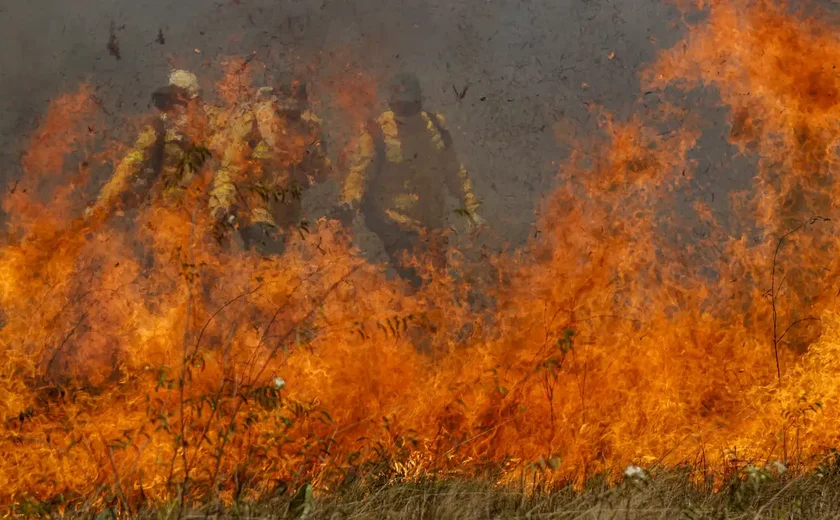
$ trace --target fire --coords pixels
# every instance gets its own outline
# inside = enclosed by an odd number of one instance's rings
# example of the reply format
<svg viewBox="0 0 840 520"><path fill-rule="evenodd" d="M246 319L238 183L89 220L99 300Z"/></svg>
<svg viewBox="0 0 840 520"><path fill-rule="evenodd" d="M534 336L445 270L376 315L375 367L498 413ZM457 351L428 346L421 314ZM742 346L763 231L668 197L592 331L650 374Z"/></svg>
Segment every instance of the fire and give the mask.
<svg viewBox="0 0 840 520"><path fill-rule="evenodd" d="M94 143L95 128L97 121L95 117L96 108L92 89L87 85L82 85L76 93L62 96L52 101L46 117L38 129L30 138L22 158L22 165L26 174L24 178L12 187L3 201L3 208L12 218L12 228L29 229L50 219L44 218L47 214L54 220L67 219L68 215L55 213L66 209L69 203L68 199L76 186L86 180L87 164L80 160L76 173L63 168L66 155L78 150L83 151ZM36 202L37 198L52 199L53 203L48 206Z"/></svg>
<svg viewBox="0 0 840 520"><path fill-rule="evenodd" d="M759 206L761 220L770 221L779 211L774 197L780 192L789 192L796 183L804 183L807 188L833 196L833 187L821 178L833 170L834 158L833 147L839 135L835 123L840 108L838 93L838 74L834 65L840 52L835 36L835 28L813 17L789 15L789 6L760 1L749 4L738 2L713 5L709 18L702 26L693 29L685 43L671 50L662 52L657 63L646 73L646 81L653 87L662 87L672 82L687 85L710 85L718 90L724 103L732 109L731 141L744 150L753 149L760 155L759 178L762 184L756 192L765 195ZM808 209L814 209L815 201L809 201Z"/></svg>
<svg viewBox="0 0 840 520"><path fill-rule="evenodd" d="M560 172L562 183L545 201L535 238L522 252L494 257L486 269L495 283L486 292L493 305L478 311L468 303L480 283L455 274L438 273L424 289L410 294L361 257L337 223L323 219L295 237L283 256L269 258L222 247L213 240L206 196L213 167L206 164L179 201L160 197L137 214L135 231L74 217L75 183L85 181L84 169L109 157L91 152L87 127L95 113L88 87L54 101L24 156L27 189L8 194L3 206L14 215L14 232L0 249L0 450L0 499L7 504L33 499L120 503L129 512L144 500L232 498L311 481L326 490L382 465L398 476L495 474L500 482L510 482L533 470L548 482L577 481L604 470L618 476L630 463L646 467L688 464L703 478L722 479L747 461L786 460L806 469L837 442L840 322L835 311L836 240L814 232L811 211L832 209L808 197L798 216L807 226L784 227L785 199L793 193L817 193L834 202L836 186L819 184L832 175L836 159L837 77L829 66L840 53L830 26L765 2L747 5L714 4L707 20L690 29L686 41L661 53L644 78L649 87L713 85L732 112L731 141L759 160L749 217L764 234L759 242L717 227L710 208L695 204L699 218L717 231L705 240L685 241L670 208L696 167L692 155L703 126L685 110L668 105L655 115L621 120L601 113L601 134L579 142ZM218 88L223 105L215 121L223 127L255 90L244 62L231 62ZM290 138L282 144L291 161L305 144ZM207 138L207 122L197 118L188 133ZM210 139L215 158L228 139L223 132ZM43 192L61 178L58 195Z"/></svg>

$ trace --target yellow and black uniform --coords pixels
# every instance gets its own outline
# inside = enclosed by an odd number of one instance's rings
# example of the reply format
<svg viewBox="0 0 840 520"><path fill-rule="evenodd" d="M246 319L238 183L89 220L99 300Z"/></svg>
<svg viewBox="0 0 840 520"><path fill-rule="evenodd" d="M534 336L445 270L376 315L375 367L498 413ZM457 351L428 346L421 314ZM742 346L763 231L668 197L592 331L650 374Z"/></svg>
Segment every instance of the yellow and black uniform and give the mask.
<svg viewBox="0 0 840 520"><path fill-rule="evenodd" d="M118 165L113 174L100 191L96 201L89 211L93 215L110 213L118 205L124 208L137 208L141 205L148 202L152 193L158 193L168 197L175 197L190 184L195 173L186 163L185 158L194 144L179 128L168 128L165 119L161 118L145 127L132 147Z"/></svg>
<svg viewBox="0 0 840 520"><path fill-rule="evenodd" d="M270 89L262 89L261 98L244 106L234 114L230 122L227 143L213 181L210 197L210 210L217 219L234 216L248 246L254 246L269 252L282 245L276 243L289 228L298 226L301 221L301 196L315 182L323 182L328 175L330 164L323 147L321 133L321 121L309 110L284 110L286 103L274 96Z"/></svg>
<svg viewBox="0 0 840 520"><path fill-rule="evenodd" d="M442 235L446 220L445 195L447 190L462 201L464 213L475 223L481 219L476 212L479 205L466 169L458 160L443 116L420 110L419 86L416 92L409 92L409 98L416 98L408 108L392 98L391 105L393 109L385 112L367 124L361 136L348 148L343 158L347 172L342 194L343 205L358 209L363 214L367 227L380 237L395 269L416 286L422 282L414 270L401 265L403 254L413 255L424 236L429 240L428 247L436 266L442 267L444 263L446 242Z"/></svg>
<svg viewBox="0 0 840 520"><path fill-rule="evenodd" d="M165 145L164 138L165 134L164 125L162 119L157 119L143 129L131 148L117 166L113 174L101 189L95 202L87 211L88 216L104 217L111 213L119 205L126 208L137 207L146 200L151 190L152 185L160 173L163 163Z"/></svg>
<svg viewBox="0 0 840 520"><path fill-rule="evenodd" d="M441 115L421 112L416 116L401 118L392 111L387 111L368 124L362 135L345 157L349 170L342 194L342 203L360 207L366 217L377 217L372 212L408 230L418 231L442 228L445 224L444 190L448 189L453 195L462 197L465 211L473 216L480 205L472 190L472 184L465 167L457 159L444 119Z"/></svg>
<svg viewBox="0 0 840 520"><path fill-rule="evenodd" d="M201 133L209 134L215 125L216 110L197 99L187 100L187 89L174 88L169 90L165 88L155 92L155 100L161 112L152 122L145 126L131 148L117 166L113 174L101 189L95 202L86 212L88 217L107 218L118 206L127 209L136 209L149 202L153 194L176 197L189 185L196 173L187 156L199 149L205 149L205 139L196 140L188 135L188 129L202 129ZM212 137L207 136L208 144Z"/></svg>

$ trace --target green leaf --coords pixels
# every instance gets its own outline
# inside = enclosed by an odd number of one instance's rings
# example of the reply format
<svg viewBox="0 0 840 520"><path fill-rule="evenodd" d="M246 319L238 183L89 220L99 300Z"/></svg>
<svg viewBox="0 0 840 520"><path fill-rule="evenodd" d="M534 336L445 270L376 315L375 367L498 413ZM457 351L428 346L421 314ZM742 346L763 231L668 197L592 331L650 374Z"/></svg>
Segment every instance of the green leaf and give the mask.
<svg viewBox="0 0 840 520"><path fill-rule="evenodd" d="M290 502L289 511L293 518L300 519L306 519L310 513L312 508L313 492L313 488L310 483L305 483L297 492L291 500Z"/></svg>
<svg viewBox="0 0 840 520"><path fill-rule="evenodd" d="M567 353L573 349L573 339L575 335L574 329L568 328L563 331L561 337L557 340L556 344L563 354Z"/></svg>

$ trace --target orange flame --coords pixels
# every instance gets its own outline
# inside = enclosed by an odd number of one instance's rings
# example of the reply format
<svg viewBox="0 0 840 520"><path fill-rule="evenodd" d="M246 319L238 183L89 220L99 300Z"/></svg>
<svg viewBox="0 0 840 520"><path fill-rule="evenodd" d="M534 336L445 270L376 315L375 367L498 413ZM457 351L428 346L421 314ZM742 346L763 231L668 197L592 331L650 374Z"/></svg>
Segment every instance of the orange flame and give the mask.
<svg viewBox="0 0 840 520"><path fill-rule="evenodd" d="M497 284L485 295L494 301L485 316L469 305L475 287L455 273L436 275L428 286L410 296L351 248L336 223L322 220L307 234L295 237L283 257L267 259L219 248L208 236L207 171L177 205L158 200L140 215L136 237L102 225L89 229L63 225L65 214L38 216L51 226L27 227L22 239L0 248L0 450L0 498L6 503L66 496L100 503L117 500L129 511L142 500L218 497L227 500L308 479L327 489L382 463L397 476L495 474L501 483L518 478L522 471L539 471L547 482L578 481L601 471L616 472L628 464L693 466L700 477L721 479L747 463L779 459L809 467L835 442L840 401L837 387L840 327L834 307L835 241L803 231L779 241L780 198L832 171L835 160L835 77L821 66L838 52L827 25L761 2L749 6L713 5L708 21L690 30L686 43L661 54L645 80L659 89L673 82L714 84L733 111L733 141L760 158L754 193L758 226L771 233L759 242L725 235L684 244L671 204L690 176L700 126L677 107L667 107L648 120L619 121L603 113L602 135L580 142L561 171L562 185L545 200L537 235L522 252L490 261ZM86 99L80 94L55 102L27 157L32 181L68 162L84 131L66 113ZM219 87L229 115L250 95L251 83L240 78L241 66L233 64ZM15 193L5 203L28 222L34 193ZM53 154L36 158L39 145L61 136ZM704 205L694 205L702 221L713 227L715 217ZM695 263L707 249L722 253L706 266ZM140 261L134 241L141 241L151 257ZM301 142L283 142L292 161ZM817 190L836 201L834 187Z"/></svg>
<svg viewBox="0 0 840 520"><path fill-rule="evenodd" d="M64 168L65 157L72 152L86 153L86 148L92 143L97 121L94 117L97 108L91 87L83 84L76 93L61 96L51 102L47 116L30 138L26 151L21 158L25 176L11 188L3 201L3 208L12 218L13 227L30 227L47 220L50 215L54 221L59 216L57 212L67 209L68 197L78 185L86 180L85 172L87 165L85 161L80 161L76 175ZM65 221L70 215L61 214Z"/></svg>

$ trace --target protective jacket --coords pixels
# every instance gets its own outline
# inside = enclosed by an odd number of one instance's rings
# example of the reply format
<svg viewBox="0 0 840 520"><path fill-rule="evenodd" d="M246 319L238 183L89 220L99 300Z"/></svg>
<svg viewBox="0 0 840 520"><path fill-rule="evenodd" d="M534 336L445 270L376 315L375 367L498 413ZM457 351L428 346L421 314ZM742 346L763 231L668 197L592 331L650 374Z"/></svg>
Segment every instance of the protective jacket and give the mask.
<svg viewBox="0 0 840 520"><path fill-rule="evenodd" d="M298 120L287 118L278 112L277 99L266 99L248 104L234 114L228 126L227 142L212 184L210 199L210 209L215 216L234 214L242 226L261 224L273 228L284 228L299 225L301 216L301 196L313 183L325 180L331 166L325 152L321 135L321 122L311 111L304 111Z"/></svg>
<svg viewBox="0 0 840 520"><path fill-rule="evenodd" d="M445 193L447 189L456 197L461 198L464 211L473 216L480 205L472 190L472 184L466 169L457 159L445 121L441 115L422 112L407 118L398 117L393 111L386 111L367 125L359 139L349 149L344 158L348 172L342 194L343 203L360 208L372 230L376 232L374 221L390 221L407 230L415 231L441 229L445 224Z"/></svg>
<svg viewBox="0 0 840 520"><path fill-rule="evenodd" d="M480 218L476 214L479 204L472 190L472 184L465 167L457 159L443 116L421 111L410 117L400 117L392 111L387 111L368 124L360 137L351 145L343 158L348 172L342 192L343 205L359 209L368 228L379 236L395 270L416 288L423 284L419 274L411 265L404 263L405 256L428 255L436 269L445 268L447 240L443 232L446 222L446 191L461 199L465 213L476 224Z"/></svg>
<svg viewBox="0 0 840 520"><path fill-rule="evenodd" d="M107 215L119 206L129 209L136 208L149 202L152 194L159 194L175 198L192 182L195 172L188 159L188 155L205 146L213 139L212 134L217 113L215 109L205 105L200 108L202 115L206 117L209 130L206 142L194 142L186 133L187 122L181 118L162 113L143 129L135 142L117 166L113 174L101 189L95 202L88 211L89 215Z"/></svg>

